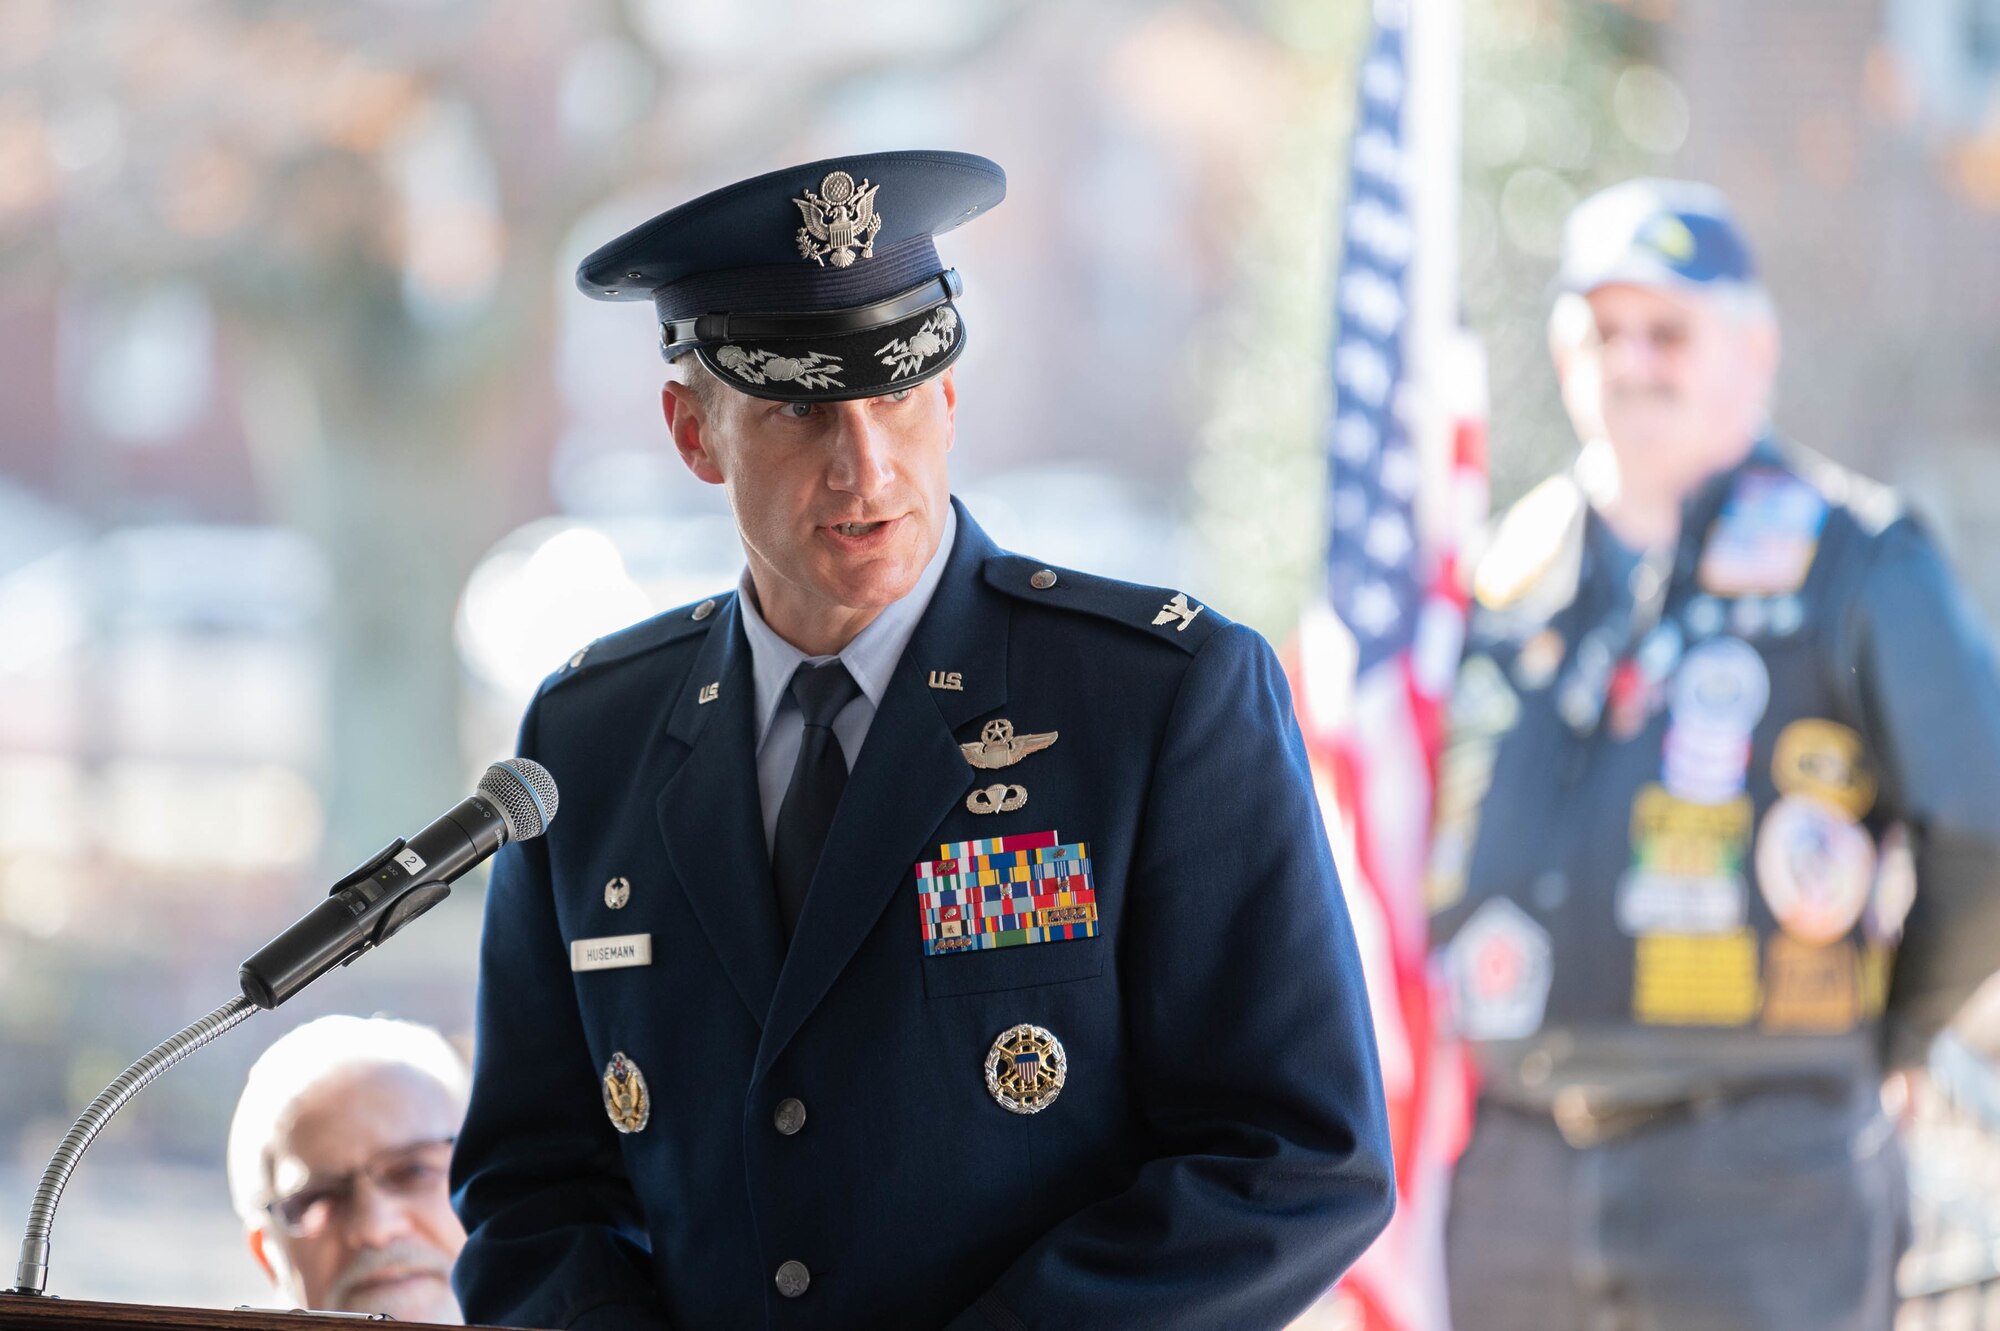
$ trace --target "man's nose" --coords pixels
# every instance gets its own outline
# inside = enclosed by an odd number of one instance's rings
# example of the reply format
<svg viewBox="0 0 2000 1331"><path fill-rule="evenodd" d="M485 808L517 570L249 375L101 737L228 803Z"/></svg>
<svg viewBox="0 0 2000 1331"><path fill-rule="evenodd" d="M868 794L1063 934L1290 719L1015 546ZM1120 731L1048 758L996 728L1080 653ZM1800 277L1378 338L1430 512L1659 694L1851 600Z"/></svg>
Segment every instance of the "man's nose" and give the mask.
<svg viewBox="0 0 2000 1331"><path fill-rule="evenodd" d="M343 1231L350 1243L358 1247L378 1247L413 1232L413 1224L407 1203L377 1187L364 1176L356 1180L353 1191L347 1199L340 1218Z"/></svg>
<svg viewBox="0 0 2000 1331"><path fill-rule="evenodd" d="M889 487L894 474L888 439L862 399L827 404L834 418L827 481L830 488L865 498L880 493Z"/></svg>

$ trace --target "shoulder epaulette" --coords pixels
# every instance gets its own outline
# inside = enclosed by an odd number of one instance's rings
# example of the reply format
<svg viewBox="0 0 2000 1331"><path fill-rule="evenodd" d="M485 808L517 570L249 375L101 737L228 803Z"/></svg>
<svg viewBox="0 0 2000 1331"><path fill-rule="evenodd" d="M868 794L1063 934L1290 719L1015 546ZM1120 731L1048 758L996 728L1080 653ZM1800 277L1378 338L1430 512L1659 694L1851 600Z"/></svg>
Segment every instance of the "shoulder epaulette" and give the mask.
<svg viewBox="0 0 2000 1331"><path fill-rule="evenodd" d="M1820 493L1832 507L1846 510L1864 534L1872 536L1878 534L1904 515L1904 505L1893 489L1839 465L1802 446L1788 443L1783 448L1784 461L1793 473Z"/></svg>
<svg viewBox="0 0 2000 1331"><path fill-rule="evenodd" d="M1190 654L1195 653L1210 634L1231 621L1179 590L1136 584L1044 564L1022 556L1004 554L987 559L984 565L985 580L995 589L1030 603L1097 616L1178 646Z"/></svg>
<svg viewBox="0 0 2000 1331"><path fill-rule="evenodd" d="M1490 611L1548 611L1568 602L1576 592L1577 568L1582 548L1586 503L1582 489L1571 475L1559 474L1539 483L1506 512L1478 560L1474 577L1474 594L1479 605Z"/></svg>
<svg viewBox="0 0 2000 1331"><path fill-rule="evenodd" d="M577 650L564 665L547 678L541 688L545 692L572 678L617 661L624 660L688 639L702 636L717 620L720 612L730 605L736 593L731 591L666 611L635 624L592 641Z"/></svg>

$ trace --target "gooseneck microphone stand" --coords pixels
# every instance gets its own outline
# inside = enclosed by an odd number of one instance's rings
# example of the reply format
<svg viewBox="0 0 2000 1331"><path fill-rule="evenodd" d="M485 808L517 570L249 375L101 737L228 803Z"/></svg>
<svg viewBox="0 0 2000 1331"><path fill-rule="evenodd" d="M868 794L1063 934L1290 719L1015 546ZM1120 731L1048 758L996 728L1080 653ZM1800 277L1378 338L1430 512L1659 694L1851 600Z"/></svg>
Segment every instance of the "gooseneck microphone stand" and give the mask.
<svg viewBox="0 0 2000 1331"><path fill-rule="evenodd" d="M240 995L161 1043L132 1064L95 1099L72 1126L48 1164L32 1202L13 1293L44 1294L51 1233L56 1209L72 1172L86 1149L121 1107L166 1070L253 1015L259 1008Z"/></svg>
<svg viewBox="0 0 2000 1331"><path fill-rule="evenodd" d="M530 760L515 758L489 766L476 793L408 840L398 838L336 883L325 901L247 960L238 974L242 993L167 1039L125 1069L83 1112L53 1154L34 1196L13 1287L0 1295L45 1296L53 1221L62 1194L85 1150L124 1105L171 1067L263 1009L274 1008L335 966L345 966L449 895L451 881L508 843L540 836L557 809L557 788L546 770Z"/></svg>

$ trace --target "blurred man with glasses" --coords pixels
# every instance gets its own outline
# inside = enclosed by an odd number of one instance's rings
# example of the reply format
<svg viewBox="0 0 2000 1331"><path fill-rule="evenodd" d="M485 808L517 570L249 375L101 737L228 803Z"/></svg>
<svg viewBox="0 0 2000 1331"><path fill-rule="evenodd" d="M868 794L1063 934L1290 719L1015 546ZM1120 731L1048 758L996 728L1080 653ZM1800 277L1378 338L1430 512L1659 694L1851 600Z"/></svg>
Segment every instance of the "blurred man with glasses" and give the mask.
<svg viewBox="0 0 2000 1331"><path fill-rule="evenodd" d="M252 1068L229 1131L228 1168L232 1199L246 1226L249 1249L282 1297L305 1309L387 1315L402 1321L457 1324L463 1321L449 1284L450 1267L466 1237L449 1204L446 1184L452 1146L463 1116L468 1087L466 1066L445 1039L431 1028L400 1021L333 1016L306 1023L275 1042Z"/></svg>

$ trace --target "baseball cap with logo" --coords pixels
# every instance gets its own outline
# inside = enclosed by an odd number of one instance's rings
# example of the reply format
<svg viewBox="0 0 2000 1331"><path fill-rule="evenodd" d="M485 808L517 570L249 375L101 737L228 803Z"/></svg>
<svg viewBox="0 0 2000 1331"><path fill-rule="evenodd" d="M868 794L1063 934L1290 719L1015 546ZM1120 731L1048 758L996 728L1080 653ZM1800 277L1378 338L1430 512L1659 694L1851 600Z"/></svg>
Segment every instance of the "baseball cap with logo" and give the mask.
<svg viewBox="0 0 2000 1331"><path fill-rule="evenodd" d="M1721 287L1761 288L1749 248L1721 191L1703 183L1662 179L1635 179L1607 188L1575 207L1565 226L1559 284L1563 291L1581 294L1614 283L1713 291Z"/></svg>

